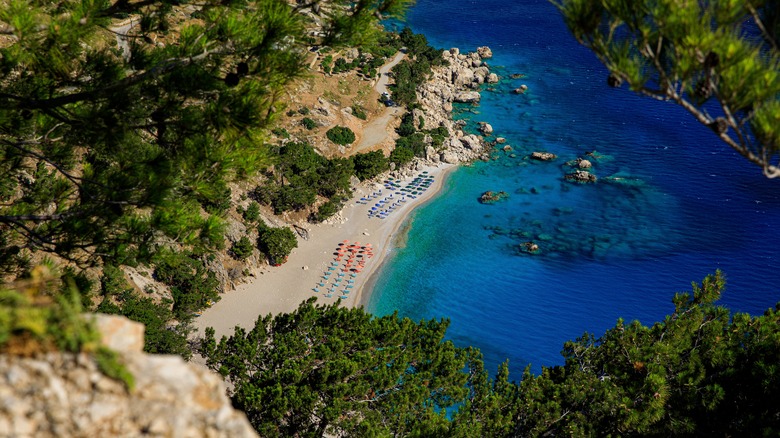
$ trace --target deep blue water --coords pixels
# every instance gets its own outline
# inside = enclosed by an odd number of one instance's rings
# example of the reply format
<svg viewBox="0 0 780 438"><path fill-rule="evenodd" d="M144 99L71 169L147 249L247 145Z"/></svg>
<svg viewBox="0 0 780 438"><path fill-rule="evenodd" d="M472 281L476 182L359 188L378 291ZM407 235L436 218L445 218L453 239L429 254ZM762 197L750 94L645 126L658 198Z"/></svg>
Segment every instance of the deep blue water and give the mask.
<svg viewBox="0 0 780 438"><path fill-rule="evenodd" d="M468 51L487 44L495 53L490 66L503 78L493 91L485 91L476 114L465 111L458 116L470 120L470 126L485 120L515 149L510 153L499 152L495 161L458 169L449 179L443 194L414 214L404 244L396 248L379 276L368 309L376 314L398 313L413 318L451 318L448 336L461 346L472 345L482 349L489 371L508 358L514 378L530 363L534 371L563 362L560 352L564 342L588 332L600 335L622 317L649 325L673 311L671 300L675 292L690 291L691 283L718 269L724 270L729 284L720 302L739 312L760 313L780 301L775 266L780 257L780 246L775 242L780 221L780 181L765 180L756 166L749 164L675 105L641 98L626 90L606 86L607 70L569 34L555 8L545 0L420 0L407 17L413 31L425 34L433 46ZM594 172L602 179L595 185L574 185L563 181L564 163L595 149L602 158L595 161ZM477 197L486 190L503 190L510 194L508 201L493 205L479 205ZM551 151L560 157L553 163L534 163L522 158L534 150ZM517 253L516 245L527 240L538 242L542 252L534 257ZM529 85L525 96L510 93L521 84ZM620 183L604 182L607 176L623 177ZM510 79L512 72L525 74L522 79Z"/></svg>

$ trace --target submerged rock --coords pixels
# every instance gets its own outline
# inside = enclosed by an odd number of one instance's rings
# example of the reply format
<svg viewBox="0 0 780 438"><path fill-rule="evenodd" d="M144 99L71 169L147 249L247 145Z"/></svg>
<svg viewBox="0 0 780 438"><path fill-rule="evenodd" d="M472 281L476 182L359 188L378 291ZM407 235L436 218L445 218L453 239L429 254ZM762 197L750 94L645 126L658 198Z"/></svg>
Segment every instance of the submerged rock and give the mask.
<svg viewBox="0 0 780 438"><path fill-rule="evenodd" d="M528 241L521 244L520 245L520 250L523 252L532 254L537 253L538 253L540 248L539 249L539 245L532 241Z"/></svg>
<svg viewBox="0 0 780 438"><path fill-rule="evenodd" d="M508 198L509 194L507 192L503 191L496 192L492 191L486 191L479 197L479 202L483 204L490 204L495 203Z"/></svg>

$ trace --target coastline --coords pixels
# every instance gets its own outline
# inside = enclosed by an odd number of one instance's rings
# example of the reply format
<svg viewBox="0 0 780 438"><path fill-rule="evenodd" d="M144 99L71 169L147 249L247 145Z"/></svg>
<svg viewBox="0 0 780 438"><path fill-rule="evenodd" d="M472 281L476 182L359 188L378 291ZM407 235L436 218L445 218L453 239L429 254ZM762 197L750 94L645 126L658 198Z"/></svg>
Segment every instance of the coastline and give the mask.
<svg viewBox="0 0 780 438"><path fill-rule="evenodd" d="M256 269L253 280L223 295L219 301L194 320L195 336L202 336L207 327L213 327L217 338L231 335L236 325L250 330L257 318L267 315L292 312L304 301L312 297L317 297L317 304L334 304L339 297L325 298L323 293L318 293L313 290L333 259L333 254L339 243L344 241L370 243L375 250L373 258L366 263L366 269L354 278L354 291L341 301L340 305L353 308L365 306L371 295L372 278L380 272L381 265L392 251L391 245L401 226L408 221L412 212L438 195L443 188L447 175L460 166L446 163L426 164L418 162L413 175L426 171L434 177L434 182L428 190L384 219L367 217L370 206L355 203L363 196L383 186L376 181L360 184L338 218L329 223L314 225L309 230L309 240L299 240L299 247L293 251L284 265L276 267L264 266Z"/></svg>
<svg viewBox="0 0 780 438"><path fill-rule="evenodd" d="M451 173L461 166L455 165L448 165L440 170L441 171L435 184L424 197L401 216L396 219L392 230L381 247L381 252L377 254L378 259L372 265L370 269L363 273L365 275L361 283L356 292L356 301L352 307L361 307L366 308L370 301L374 287L383 267L394 248L394 244L399 236L398 233L411 219L414 211L428 204L441 194L445 184Z"/></svg>
<svg viewBox="0 0 780 438"><path fill-rule="evenodd" d="M376 180L357 184L351 198L336 216L321 224L307 225L308 239L300 240L284 265L276 267L264 266L255 268L252 274L254 279L223 295L220 300L194 320L195 337L201 336L207 327L213 327L217 337L230 334L236 325L250 330L257 319L266 315L292 312L305 300L317 296L317 304L332 304L341 298L341 305L352 308L368 305L370 293L383 262L391 251L394 238L413 210L429 201L440 192L449 173L461 164L487 158L486 148L490 146L481 135L463 133L462 126L452 120L453 102L478 103L480 98L479 88L482 84L498 82L498 77L488 69L483 60L492 57L489 47L479 47L476 52L462 53L456 48L442 51L442 57L449 62L432 70L432 78L416 90L421 107L412 111L413 119L425 126L444 127L449 134L441 150L430 145L426 148L425 159L417 159L409 166L386 173ZM424 174L433 177L433 182L414 199L398 202L402 191L393 192L399 197L389 197L391 190L382 184L390 178L401 187ZM369 210L385 210L391 202L395 209L383 219L369 216ZM338 251L348 249L351 254L344 263ZM490 135L491 129L483 129L483 135ZM381 190L382 195L370 196ZM368 202L360 201L368 196Z"/></svg>

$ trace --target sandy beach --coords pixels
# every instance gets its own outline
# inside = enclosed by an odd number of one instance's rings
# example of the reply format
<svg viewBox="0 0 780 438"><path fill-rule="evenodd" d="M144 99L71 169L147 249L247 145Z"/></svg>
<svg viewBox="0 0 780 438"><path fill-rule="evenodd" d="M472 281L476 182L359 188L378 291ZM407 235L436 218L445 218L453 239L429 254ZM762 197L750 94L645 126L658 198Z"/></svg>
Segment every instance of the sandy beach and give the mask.
<svg viewBox="0 0 780 438"><path fill-rule="evenodd" d="M438 193L443 186L447 174L458 166L442 163L435 166L421 166L414 176L427 172L433 179L431 186L415 199L409 198L385 218L369 217L370 210L378 201L387 199L388 205L399 200L403 192L389 190L380 182L364 183L357 187L352 198L342 209L339 221L308 226L308 240L299 239L297 248L293 251L284 265L277 267L264 266L256 269L254 278L250 282L222 295L222 299L195 319L196 336L202 335L206 327L214 327L217 337L231 334L235 325L250 329L259 316L293 311L300 303L313 296L318 297L318 303L333 303L341 297L344 290L348 290L342 306L357 307L367 302L370 291L363 288L391 251L391 244L394 235L412 211ZM366 266L357 272L353 269L345 269L344 260L336 262L336 251L345 240L348 245L369 246L374 257L362 257ZM335 293L327 298L328 289L339 277L344 279ZM359 203L360 199L380 190L382 194L365 203ZM398 180L402 186L408 184L413 178ZM328 271L332 273L327 279L323 278ZM387 198L392 193L394 198Z"/></svg>

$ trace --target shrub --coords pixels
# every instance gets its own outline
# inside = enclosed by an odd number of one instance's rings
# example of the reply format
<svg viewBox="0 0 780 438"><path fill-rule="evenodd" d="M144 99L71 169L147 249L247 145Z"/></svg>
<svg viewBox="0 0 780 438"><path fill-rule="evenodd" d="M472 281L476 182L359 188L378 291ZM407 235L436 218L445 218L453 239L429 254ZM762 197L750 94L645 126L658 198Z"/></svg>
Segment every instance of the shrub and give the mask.
<svg viewBox="0 0 780 438"><path fill-rule="evenodd" d="M321 222L334 215L338 212L341 207L341 202L337 202L332 200L330 200L319 206L317 213L313 216L314 222Z"/></svg>
<svg viewBox="0 0 780 438"><path fill-rule="evenodd" d="M308 107L302 107L298 109L298 113L305 116L310 114L310 111Z"/></svg>
<svg viewBox="0 0 780 438"><path fill-rule="evenodd" d="M285 138L289 138L290 136L289 132L284 128L275 128L271 130L272 133L278 137Z"/></svg>
<svg viewBox="0 0 780 438"><path fill-rule="evenodd" d="M367 120L367 115L363 107L359 105L353 105L352 110L352 114L356 117L363 120Z"/></svg>
<svg viewBox="0 0 780 438"><path fill-rule="evenodd" d="M397 146L391 153L389 158L391 162L393 162L400 166L409 162L414 158L414 151L407 147L401 147Z"/></svg>
<svg viewBox="0 0 780 438"><path fill-rule="evenodd" d="M362 181L373 178L383 172L389 169L389 161L381 151L373 151L368 153L359 153L353 156L354 170L355 176Z"/></svg>
<svg viewBox="0 0 780 438"><path fill-rule="evenodd" d="M350 129L346 127L339 126L335 126L327 131L326 135L328 139L337 144L342 145L347 145L353 143L355 140L355 136L354 132Z"/></svg>
<svg viewBox="0 0 780 438"><path fill-rule="evenodd" d="M247 209L242 212L242 216L245 221L251 223L257 222L260 217L260 207L257 202L253 201L248 205Z"/></svg>
<svg viewBox="0 0 780 438"><path fill-rule="evenodd" d="M307 118L302 119L301 123L307 130L311 130L315 129L317 125L315 121L310 118L306 117Z"/></svg>
<svg viewBox="0 0 780 438"><path fill-rule="evenodd" d="M238 241L233 243L230 250L231 255L237 260L241 261L246 259L252 255L254 248L249 238L243 235Z"/></svg>
<svg viewBox="0 0 780 438"><path fill-rule="evenodd" d="M195 254L184 252L177 253L173 252L161 252L158 256L158 262L154 272L155 278L169 286L174 299L173 308L173 316L180 321L188 321L194 313L201 310L220 299L217 288L219 283L212 271L208 270L202 261L196 258Z"/></svg>
<svg viewBox="0 0 780 438"><path fill-rule="evenodd" d="M286 227L279 228L271 227L261 224L258 228L259 235L258 240L258 247L268 258L269 262L273 265L279 265L285 262L292 250L297 247L297 239L294 232Z"/></svg>
<svg viewBox="0 0 780 438"><path fill-rule="evenodd" d="M416 131L414 124L413 114L410 112L406 112L402 117L401 122L399 126L396 130L400 137L404 137L409 136L415 133Z"/></svg>

